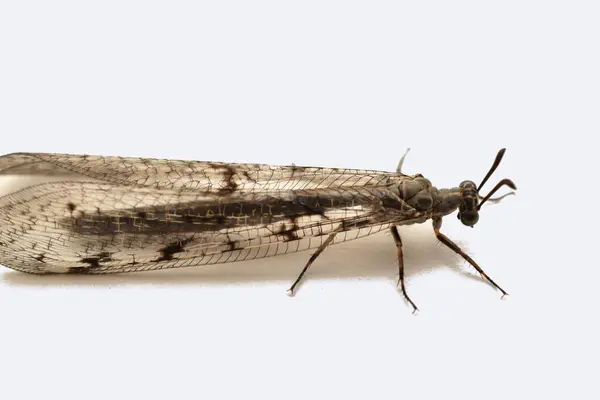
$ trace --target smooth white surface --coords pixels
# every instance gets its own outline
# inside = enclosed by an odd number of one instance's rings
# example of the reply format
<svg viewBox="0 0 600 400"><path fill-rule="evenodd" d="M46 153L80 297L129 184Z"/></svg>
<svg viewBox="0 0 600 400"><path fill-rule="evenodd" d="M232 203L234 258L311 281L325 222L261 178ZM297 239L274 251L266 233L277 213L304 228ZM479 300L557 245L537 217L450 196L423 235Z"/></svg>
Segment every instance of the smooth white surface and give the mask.
<svg viewBox="0 0 600 400"><path fill-rule="evenodd" d="M481 180L500 147L508 147L505 159L487 188L503 177L511 177L519 188L518 194L484 210L474 230L461 225L454 215L445 219L443 232L463 246L511 296L505 300L452 253L436 244L430 224L403 230L409 292L422 311L415 317L397 290L394 240L385 234L328 249L315 264L295 298L286 297L286 290L309 257L309 253L216 267L103 277L37 277L0 269L0 399L43 398L264 398L410 398L597 398L598 322L597 267L597 136L599 132L600 80L598 6L594 1L415 2L391 1L304 1L150 2L120 0L99 2L41 1L2 2L0 6L0 152L34 151L365 168L393 170L406 147L413 148L404 165L407 173L422 173L439 187L452 187L466 179Z"/></svg>

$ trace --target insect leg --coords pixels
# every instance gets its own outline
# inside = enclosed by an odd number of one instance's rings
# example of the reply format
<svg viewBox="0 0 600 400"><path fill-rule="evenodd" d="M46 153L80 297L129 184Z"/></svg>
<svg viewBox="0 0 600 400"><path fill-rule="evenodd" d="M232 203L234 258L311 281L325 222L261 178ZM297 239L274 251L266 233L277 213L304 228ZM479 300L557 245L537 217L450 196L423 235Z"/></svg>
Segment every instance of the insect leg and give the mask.
<svg viewBox="0 0 600 400"><path fill-rule="evenodd" d="M288 290L289 295L292 296L294 295L294 290L310 266L325 249L333 240L337 233L340 232L342 227L340 227L330 234L326 240L321 244L314 254L312 254L309 260L293 284Z"/></svg>
<svg viewBox="0 0 600 400"><path fill-rule="evenodd" d="M403 255L402 242L398 230L396 226L392 226L390 229L393 237L395 241L397 250L398 257L399 271L399 279L397 285L400 285L404 296L408 302L412 305L413 309L413 315L418 309L412 300L411 300L406 291L404 279L404 266Z"/></svg>
<svg viewBox="0 0 600 400"><path fill-rule="evenodd" d="M439 231L442 225L442 218L436 217L438 218L433 218L433 228L436 236L438 240L458 254L460 255L478 271L484 279L491 283L495 287L503 293L503 297L509 294L505 291L489 277L473 259L465 253L453 242L446 236Z"/></svg>

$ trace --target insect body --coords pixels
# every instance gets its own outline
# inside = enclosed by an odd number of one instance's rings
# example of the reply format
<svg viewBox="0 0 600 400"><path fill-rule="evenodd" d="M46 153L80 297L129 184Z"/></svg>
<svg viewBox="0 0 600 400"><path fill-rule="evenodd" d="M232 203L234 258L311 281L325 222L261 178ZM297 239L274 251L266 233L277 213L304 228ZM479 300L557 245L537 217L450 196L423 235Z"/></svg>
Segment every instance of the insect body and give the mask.
<svg viewBox="0 0 600 400"><path fill-rule="evenodd" d="M412 176L401 173L403 156L395 173L363 170L225 163L38 153L16 153L0 157L0 175L33 176L48 180L24 188L0 198L0 264L27 273L81 273L94 274L142 271L240 261L312 249L316 250L290 289L292 294L306 271L323 250L329 245L355 239L390 229L397 248L399 267L399 281L406 299L417 310L405 290L402 242L396 226L420 223L432 218L435 235L440 241L465 258L489 282L506 294L474 261L440 231L443 216L456 212L464 225L472 226L477 222L480 208L486 201L499 201L490 197L504 185L517 189L511 180L505 179L499 182L485 198L479 192L498 165L505 152L503 148L480 186L468 180L451 189L437 189L420 174Z"/></svg>

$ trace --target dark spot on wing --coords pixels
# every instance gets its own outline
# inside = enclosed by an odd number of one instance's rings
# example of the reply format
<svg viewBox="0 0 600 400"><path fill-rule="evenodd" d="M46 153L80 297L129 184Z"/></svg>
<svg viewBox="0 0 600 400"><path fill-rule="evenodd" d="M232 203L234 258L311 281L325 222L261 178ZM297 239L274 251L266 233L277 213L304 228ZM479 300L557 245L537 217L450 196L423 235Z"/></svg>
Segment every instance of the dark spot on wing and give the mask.
<svg viewBox="0 0 600 400"><path fill-rule="evenodd" d="M37 261L43 263L45 263L44 259L47 257L43 254L39 254L39 255L32 257Z"/></svg>
<svg viewBox="0 0 600 400"><path fill-rule="evenodd" d="M210 164L210 167L219 170L223 171L223 180L226 185L218 189L219 193L223 194L227 194L231 193L235 191L238 185L234 180L234 177L236 173L234 167L224 164Z"/></svg>
<svg viewBox="0 0 600 400"><path fill-rule="evenodd" d="M73 267L69 268L68 273L88 273L92 269L100 267L102 262L107 262L112 260L110 253L106 252L101 252L90 257L85 257L78 260L83 263L87 264L87 266Z"/></svg>
<svg viewBox="0 0 600 400"><path fill-rule="evenodd" d="M82 259L83 262L86 262L90 264L90 266L100 266L99 264L102 262L112 261L111 254L107 252L101 252L91 257L85 258Z"/></svg>
<svg viewBox="0 0 600 400"><path fill-rule="evenodd" d="M285 237L284 241L286 242L288 241L299 240L297 233L299 228L297 222L297 218L295 217L290 218L291 225L286 225L286 223L283 223L278 231L274 232L278 235L281 235Z"/></svg>
<svg viewBox="0 0 600 400"><path fill-rule="evenodd" d="M67 272L67 273L72 274L84 274L88 272L89 272L89 267L70 267Z"/></svg>
<svg viewBox="0 0 600 400"><path fill-rule="evenodd" d="M100 267L99 260L98 258L91 257L89 258L83 258L79 261L86 263L90 264L88 265L90 266L84 268L88 269L91 268L95 268Z"/></svg>
<svg viewBox="0 0 600 400"><path fill-rule="evenodd" d="M248 180L254 183L257 183L257 181L253 178L250 176L248 171L244 171L243 174Z"/></svg>
<svg viewBox="0 0 600 400"><path fill-rule="evenodd" d="M172 260L174 255L181 252L185 252L185 246L192 241L193 241L193 237L168 244L168 245L158 250L161 254L161 256L155 260L155 262Z"/></svg>
<svg viewBox="0 0 600 400"><path fill-rule="evenodd" d="M74 203L70 202L68 203L67 204L67 209L71 212L72 212L76 209L76 205Z"/></svg>
<svg viewBox="0 0 600 400"><path fill-rule="evenodd" d="M237 242L230 239L228 235L228 237L227 241L225 244L229 247L223 252L227 252L237 250Z"/></svg>

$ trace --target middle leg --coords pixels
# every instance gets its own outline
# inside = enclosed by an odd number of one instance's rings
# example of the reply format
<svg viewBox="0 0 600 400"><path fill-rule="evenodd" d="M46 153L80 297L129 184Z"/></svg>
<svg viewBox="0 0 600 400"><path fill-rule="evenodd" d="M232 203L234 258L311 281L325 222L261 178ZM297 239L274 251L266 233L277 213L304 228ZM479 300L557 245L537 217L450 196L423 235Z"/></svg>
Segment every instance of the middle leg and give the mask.
<svg viewBox="0 0 600 400"><path fill-rule="evenodd" d="M402 291L405 298L413 307L413 313L419 310L418 309L415 304L410 298L407 293L405 286L404 275L404 266L403 255L402 242L398 230L396 226L392 226L390 229L393 237L395 241L397 250L398 257L399 271L399 277L397 285L401 286Z"/></svg>

